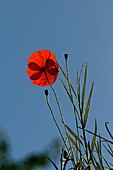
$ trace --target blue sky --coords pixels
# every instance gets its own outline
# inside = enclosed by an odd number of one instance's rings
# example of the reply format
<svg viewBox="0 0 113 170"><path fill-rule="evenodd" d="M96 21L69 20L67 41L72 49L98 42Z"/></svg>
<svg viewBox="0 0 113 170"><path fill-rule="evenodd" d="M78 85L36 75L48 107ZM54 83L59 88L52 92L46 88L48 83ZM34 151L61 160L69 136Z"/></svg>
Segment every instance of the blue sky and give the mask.
<svg viewBox="0 0 113 170"><path fill-rule="evenodd" d="M76 69L81 67L83 62L87 61L89 70L88 75L88 87L94 79L95 84L93 94L89 119L89 127L92 127L92 123L96 117L98 122L100 131L105 135L104 123L108 120L112 132L113 130L113 105L112 101L113 95L113 0L85 0L87 1L81 0L44 0L21 0L17 1L13 0L1 0L0 3L0 79L0 127L6 130L9 136L12 147L12 154L16 159L21 158L28 154L35 151L39 151L45 147L50 141L59 135L57 131L45 102L45 97L43 91L48 88L38 87L32 84L29 79L26 72L27 61L30 54L37 50L44 49L48 49L54 52L58 61L64 69L64 62L63 53L69 53L69 60L70 76L73 82L75 82L75 78ZM60 84L60 77L54 85L60 99L65 117L66 117L67 121L71 123L70 111L68 106L68 102ZM53 101L53 106L57 115L56 104ZM50 100L53 97L50 90Z"/></svg>

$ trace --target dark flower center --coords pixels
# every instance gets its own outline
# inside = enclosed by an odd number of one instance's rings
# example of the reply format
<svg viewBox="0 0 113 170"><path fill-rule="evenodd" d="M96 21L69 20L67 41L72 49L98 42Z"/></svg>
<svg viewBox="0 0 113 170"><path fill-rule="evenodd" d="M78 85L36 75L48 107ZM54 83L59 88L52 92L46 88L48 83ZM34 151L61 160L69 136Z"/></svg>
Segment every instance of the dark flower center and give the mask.
<svg viewBox="0 0 113 170"><path fill-rule="evenodd" d="M43 66L41 69L42 72L45 72L45 68Z"/></svg>

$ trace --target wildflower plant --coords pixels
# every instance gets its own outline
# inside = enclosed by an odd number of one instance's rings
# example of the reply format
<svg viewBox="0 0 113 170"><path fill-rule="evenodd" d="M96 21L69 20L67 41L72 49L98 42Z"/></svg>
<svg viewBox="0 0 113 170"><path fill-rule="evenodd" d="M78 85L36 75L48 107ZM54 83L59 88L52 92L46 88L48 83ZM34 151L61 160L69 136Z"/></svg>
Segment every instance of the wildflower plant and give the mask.
<svg viewBox="0 0 113 170"><path fill-rule="evenodd" d="M90 170L94 169L96 170L113 169L113 163L110 162L107 158L108 154L112 159L113 157L113 151L112 147L113 143L113 137L108 126L108 122L105 123L105 128L109 135L110 139L107 139L101 135L98 131L97 122L95 118L94 123L94 131L91 131L87 129L88 117L90 109L92 95L94 86L94 82L92 82L88 94L86 94L87 79L88 71L88 65L84 63L81 68L79 72L77 69L76 80L76 86L74 86L71 82L69 75L68 60L68 54L64 54L65 61L66 71L63 70L61 66L57 63L56 59L50 58L50 54L54 54L49 52L48 54L49 54L46 58L45 66L46 70L41 70L41 66L39 70L39 68L33 64L29 65L29 61L28 63L28 67L29 67L27 71L31 70L35 67L37 70L35 71L40 71L41 73L37 74L35 78L36 83L36 79L40 79L41 75L42 76L42 71L44 71L45 77L41 77L44 81L46 79L46 83L43 82L42 86L45 85L49 85L54 95L59 112L61 121L64 128L64 132L62 132L61 127L60 127L58 122L55 117L54 110L53 110L49 100L49 93L47 89L45 91L46 102L56 126L58 130L61 137L63 143L60 158L60 168L58 168L56 164L49 158L48 158L51 162L56 170L67 170L65 169L72 170L70 169L77 170ZM59 99L55 90L52 84L55 82L58 75L59 67L63 78L60 78L61 85L62 85L72 106L73 109L74 119L75 128L73 129L67 124L66 123L61 107ZM103 156L103 150L106 150L107 154ZM32 74L30 79L34 81L32 78ZM51 62L48 65L47 62ZM39 84L34 83L33 81L34 84L39 85ZM35 56L35 60L36 62L36 58ZM40 78L38 75L40 74ZM89 140L89 136L90 134L90 138ZM53 71L48 71L51 70ZM40 82L42 81L41 79Z"/></svg>

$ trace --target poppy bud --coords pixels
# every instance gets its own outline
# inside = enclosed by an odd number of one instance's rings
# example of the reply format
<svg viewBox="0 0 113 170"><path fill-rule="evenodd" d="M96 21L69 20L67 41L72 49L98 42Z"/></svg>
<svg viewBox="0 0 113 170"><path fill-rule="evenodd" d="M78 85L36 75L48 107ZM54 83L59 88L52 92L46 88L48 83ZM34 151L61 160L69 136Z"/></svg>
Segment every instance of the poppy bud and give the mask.
<svg viewBox="0 0 113 170"><path fill-rule="evenodd" d="M64 54L65 59L67 60L68 56L68 54Z"/></svg>
<svg viewBox="0 0 113 170"><path fill-rule="evenodd" d="M68 157L67 151L65 150L64 149L63 154L64 158L67 159Z"/></svg>
<svg viewBox="0 0 113 170"><path fill-rule="evenodd" d="M50 91L46 90L44 91L46 96L48 96L49 92Z"/></svg>

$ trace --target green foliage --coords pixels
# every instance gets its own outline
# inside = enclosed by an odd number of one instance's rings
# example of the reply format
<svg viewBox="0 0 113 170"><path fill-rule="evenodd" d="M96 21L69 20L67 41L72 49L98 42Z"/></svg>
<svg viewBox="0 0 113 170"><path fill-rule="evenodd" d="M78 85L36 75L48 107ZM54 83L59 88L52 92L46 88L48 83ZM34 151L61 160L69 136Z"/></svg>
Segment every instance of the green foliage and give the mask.
<svg viewBox="0 0 113 170"><path fill-rule="evenodd" d="M108 159L108 154L112 159L113 157L113 151L112 147L113 143L113 137L108 127L108 122L105 123L105 127L111 139L110 141L99 134L97 126L97 122L95 118L94 123L94 132L91 132L93 131L87 129L88 120L88 116L90 112L91 101L93 92L94 84L94 82L91 83L91 86L89 90L89 94L85 93L88 91L87 86L88 68L88 64L85 65L85 62L82 66L80 72L77 69L76 81L76 85L73 85L71 81L69 76L68 59L68 55L66 55L65 59L66 67L66 71L63 70L61 66L60 67L61 72L64 78L60 78L61 84L64 89L71 104L73 108L73 111L75 119L74 122L75 128L73 129L68 125L65 123L66 121L63 116L63 113L61 113L61 120L63 124L65 130L65 134L61 132L61 129L59 125L57 120L55 118L54 112L52 109L52 115L59 131L62 139L63 139L63 146L61 154L60 165L60 170L72 169L75 170L94 170L92 169L99 170L111 170L113 169L113 165L110 161L106 160ZM56 103L59 103L58 108L59 108L60 103L58 97ZM52 162L55 168L58 170L58 167ZM57 96L57 95L54 89L54 95ZM52 107L49 107L50 111L51 111ZM61 108L60 107L59 112L61 112ZM52 89L53 91L53 86ZM47 102L48 104L48 99ZM67 154L62 154L65 153ZM105 155L102 154L104 153Z"/></svg>
<svg viewBox="0 0 113 170"><path fill-rule="evenodd" d="M90 103L93 89L94 83L93 81L90 91L87 102L85 111L84 116L84 120L83 118L84 122L83 125L84 123L84 129L86 126L87 120L89 112L90 107Z"/></svg>

